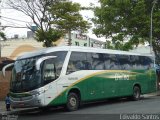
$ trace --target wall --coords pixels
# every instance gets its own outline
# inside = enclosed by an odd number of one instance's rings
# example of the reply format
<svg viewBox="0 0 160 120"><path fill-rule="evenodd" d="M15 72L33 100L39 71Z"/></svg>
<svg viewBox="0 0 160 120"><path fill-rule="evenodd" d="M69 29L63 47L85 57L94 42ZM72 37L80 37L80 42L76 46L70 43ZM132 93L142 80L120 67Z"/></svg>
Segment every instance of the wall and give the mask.
<svg viewBox="0 0 160 120"><path fill-rule="evenodd" d="M26 52L28 52L42 48L43 48L43 43L39 42L35 41L37 40L31 39L9 39L11 40L1 41L0 40L1 47L2 45L1 52L1 57L6 57L11 59L15 59L20 55Z"/></svg>
<svg viewBox="0 0 160 120"><path fill-rule="evenodd" d="M6 71L6 77L4 78L1 73L0 76L0 100L4 100L6 96L6 95L9 91L10 82L11 72L12 71Z"/></svg>

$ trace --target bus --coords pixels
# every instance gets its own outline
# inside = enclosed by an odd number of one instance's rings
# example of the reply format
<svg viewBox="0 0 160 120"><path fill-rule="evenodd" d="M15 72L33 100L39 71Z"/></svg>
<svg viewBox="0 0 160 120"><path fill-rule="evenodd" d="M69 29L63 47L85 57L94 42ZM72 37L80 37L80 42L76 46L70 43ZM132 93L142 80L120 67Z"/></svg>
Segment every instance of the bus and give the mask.
<svg viewBox="0 0 160 120"><path fill-rule="evenodd" d="M56 47L46 48L38 51L30 52L18 57L15 62L3 68L3 73L5 73L5 69L10 66L13 66L10 84L10 90L11 106L14 108L40 107L51 106L59 106L64 105L69 111L73 111L78 109L81 104L86 102L103 100L111 98L120 97L129 97L135 100L140 100L140 95L148 93L155 92L157 88L156 75L154 68L154 58L149 55L144 55L137 53L133 53L125 51L114 50L95 48L84 47L70 46L64 46L62 47Z"/></svg>

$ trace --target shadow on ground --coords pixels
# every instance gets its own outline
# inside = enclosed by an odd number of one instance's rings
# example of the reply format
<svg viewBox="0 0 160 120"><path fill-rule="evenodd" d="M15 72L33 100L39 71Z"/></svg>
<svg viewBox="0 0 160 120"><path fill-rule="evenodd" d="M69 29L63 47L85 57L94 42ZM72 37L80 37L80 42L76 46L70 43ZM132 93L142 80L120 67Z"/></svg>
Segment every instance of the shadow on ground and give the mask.
<svg viewBox="0 0 160 120"><path fill-rule="evenodd" d="M19 116L38 117L46 115L46 116L48 115L52 115L56 114L54 115L66 114L68 113L66 109L63 107L56 107L58 108L50 107L45 107L43 108L38 108L26 110L24 110L20 111L12 114L16 115L15 114ZM84 104L78 109L83 110L93 108L100 107L105 105L118 104L123 103L134 102L129 99L123 98L117 98L115 99L110 99L102 101L91 102L86 104ZM145 101L147 100L154 99L154 97L143 98L143 97L139 100L145 100Z"/></svg>

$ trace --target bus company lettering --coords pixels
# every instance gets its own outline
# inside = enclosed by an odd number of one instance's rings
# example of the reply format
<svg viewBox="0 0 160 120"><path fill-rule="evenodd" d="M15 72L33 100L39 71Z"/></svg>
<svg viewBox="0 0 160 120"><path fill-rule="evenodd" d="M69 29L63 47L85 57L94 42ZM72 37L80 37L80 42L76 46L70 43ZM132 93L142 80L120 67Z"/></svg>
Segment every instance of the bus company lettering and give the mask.
<svg viewBox="0 0 160 120"><path fill-rule="evenodd" d="M78 80L78 77L69 77L68 80Z"/></svg>
<svg viewBox="0 0 160 120"><path fill-rule="evenodd" d="M122 73L115 73L115 81L120 80L130 80L129 75Z"/></svg>

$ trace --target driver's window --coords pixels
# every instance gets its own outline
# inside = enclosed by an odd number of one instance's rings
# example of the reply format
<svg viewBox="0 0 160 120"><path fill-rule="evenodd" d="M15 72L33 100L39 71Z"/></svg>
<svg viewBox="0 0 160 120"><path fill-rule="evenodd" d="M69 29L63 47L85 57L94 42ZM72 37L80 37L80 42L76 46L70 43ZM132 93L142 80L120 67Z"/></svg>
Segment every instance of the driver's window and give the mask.
<svg viewBox="0 0 160 120"><path fill-rule="evenodd" d="M56 80L56 72L55 65L53 61L55 60L52 59L48 59L44 61L43 66L42 76L45 83L47 83L53 81L55 78Z"/></svg>

